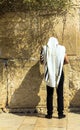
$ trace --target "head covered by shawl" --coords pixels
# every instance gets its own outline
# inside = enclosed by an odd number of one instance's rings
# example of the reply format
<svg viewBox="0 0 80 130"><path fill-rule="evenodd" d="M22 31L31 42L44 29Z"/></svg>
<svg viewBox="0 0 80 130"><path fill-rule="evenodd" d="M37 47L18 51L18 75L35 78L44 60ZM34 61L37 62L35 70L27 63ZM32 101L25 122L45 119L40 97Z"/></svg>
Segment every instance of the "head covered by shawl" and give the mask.
<svg viewBox="0 0 80 130"><path fill-rule="evenodd" d="M45 65L45 71L46 75L45 78L47 85L51 87L55 87L58 86L60 79L62 71L64 61L65 53L65 47L60 45L59 44L57 38L53 37L50 37L48 41L47 46L43 46L44 53L44 57L45 63L44 61Z"/></svg>

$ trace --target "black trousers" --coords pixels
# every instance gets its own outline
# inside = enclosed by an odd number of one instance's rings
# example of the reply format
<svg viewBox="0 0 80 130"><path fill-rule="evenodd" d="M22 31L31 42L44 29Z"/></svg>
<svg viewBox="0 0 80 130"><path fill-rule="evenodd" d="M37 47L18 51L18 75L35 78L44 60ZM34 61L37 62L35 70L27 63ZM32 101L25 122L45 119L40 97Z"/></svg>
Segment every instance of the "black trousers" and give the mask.
<svg viewBox="0 0 80 130"><path fill-rule="evenodd" d="M58 115L63 114L64 107L63 98L63 91L64 77L64 73L63 70L61 76L60 81L58 87L57 89L56 87L57 95L57 107ZM50 87L51 86L46 86L47 92L47 100L46 98L47 102L47 114L52 115L53 111L53 98L54 88Z"/></svg>

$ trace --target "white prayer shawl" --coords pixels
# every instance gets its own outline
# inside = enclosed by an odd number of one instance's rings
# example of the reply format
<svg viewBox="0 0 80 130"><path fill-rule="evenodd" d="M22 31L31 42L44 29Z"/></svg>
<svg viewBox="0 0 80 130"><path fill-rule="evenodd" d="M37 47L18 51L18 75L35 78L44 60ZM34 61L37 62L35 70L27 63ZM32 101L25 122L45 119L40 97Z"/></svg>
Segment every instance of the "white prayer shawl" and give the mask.
<svg viewBox="0 0 80 130"><path fill-rule="evenodd" d="M46 84L51 87L57 87L59 83L62 71L64 61L65 53L65 47L61 45L59 45L58 40L56 38L52 37L51 37L48 42L47 45L43 46L43 50L44 62L44 71Z"/></svg>

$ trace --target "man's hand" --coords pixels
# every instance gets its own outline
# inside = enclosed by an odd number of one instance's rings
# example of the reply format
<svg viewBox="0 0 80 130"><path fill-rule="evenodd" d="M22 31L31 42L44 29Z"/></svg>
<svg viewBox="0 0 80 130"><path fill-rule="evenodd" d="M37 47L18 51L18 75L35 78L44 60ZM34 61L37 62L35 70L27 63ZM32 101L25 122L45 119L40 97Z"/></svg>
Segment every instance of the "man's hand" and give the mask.
<svg viewBox="0 0 80 130"><path fill-rule="evenodd" d="M64 65L69 63L69 60L67 54L66 54L64 58Z"/></svg>

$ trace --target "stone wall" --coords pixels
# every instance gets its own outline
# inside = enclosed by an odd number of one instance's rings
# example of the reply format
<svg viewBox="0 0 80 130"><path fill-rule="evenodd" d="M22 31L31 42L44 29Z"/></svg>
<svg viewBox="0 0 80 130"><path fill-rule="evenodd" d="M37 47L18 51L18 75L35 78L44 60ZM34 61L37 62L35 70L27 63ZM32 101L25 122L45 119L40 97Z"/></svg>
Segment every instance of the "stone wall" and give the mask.
<svg viewBox="0 0 80 130"><path fill-rule="evenodd" d="M1 15L0 18L0 82L0 108L3 108L7 106L12 109L13 108L17 108L21 109L28 108L44 108L46 105L46 90L45 83L43 79L43 67L39 62L39 57L40 47L45 44L46 44L49 37L53 35L57 37L59 39L60 43L64 45L68 54L69 58L69 64L64 66L65 77L64 88L64 100L65 108L72 107L80 107L80 42L79 44L80 38L79 39L80 31L80 18L79 9L75 5L69 12L61 16L55 15L51 12L47 12L46 10L42 11L41 10L35 11L29 10L31 11L11 12L7 12ZM56 93L54 93L54 105L56 109L56 105L57 106L56 102L57 96L56 98ZM74 9L75 6L75 10Z"/></svg>

